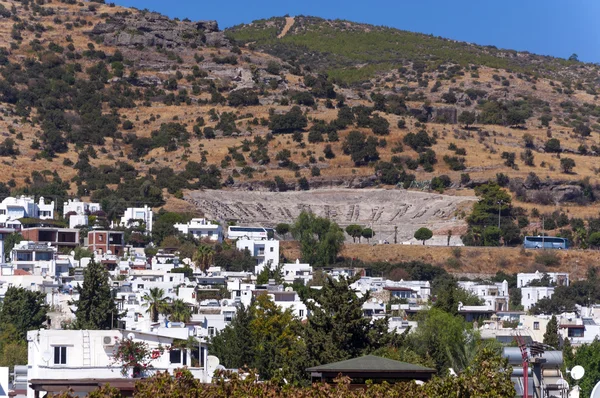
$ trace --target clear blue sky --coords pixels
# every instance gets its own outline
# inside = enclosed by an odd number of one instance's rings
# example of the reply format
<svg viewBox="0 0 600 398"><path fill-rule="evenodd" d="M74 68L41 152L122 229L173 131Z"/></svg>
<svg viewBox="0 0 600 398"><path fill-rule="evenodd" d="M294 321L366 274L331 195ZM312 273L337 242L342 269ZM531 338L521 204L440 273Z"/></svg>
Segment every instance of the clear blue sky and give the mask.
<svg viewBox="0 0 600 398"><path fill-rule="evenodd" d="M597 20L600 15L600 0L441 0L349 0L345 1L333 0L248 0L244 1L234 0L221 1L217 0L114 0L117 4L158 11L171 17L188 18L192 20L210 19L217 20L221 29L241 23L246 23L259 19L285 15L309 15L332 19L340 19L386 26L480 44L567 58L573 53L578 54L580 61L600 62L600 25Z"/></svg>

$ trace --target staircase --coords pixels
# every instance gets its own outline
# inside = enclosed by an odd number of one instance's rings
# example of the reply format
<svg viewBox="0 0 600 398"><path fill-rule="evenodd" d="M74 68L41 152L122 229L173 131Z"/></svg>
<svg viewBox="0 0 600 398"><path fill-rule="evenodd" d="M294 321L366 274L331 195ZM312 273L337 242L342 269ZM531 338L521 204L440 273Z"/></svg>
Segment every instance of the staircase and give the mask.
<svg viewBox="0 0 600 398"><path fill-rule="evenodd" d="M82 331L83 335L83 366L86 367L90 367L91 365L91 347L89 331L88 330L84 330Z"/></svg>

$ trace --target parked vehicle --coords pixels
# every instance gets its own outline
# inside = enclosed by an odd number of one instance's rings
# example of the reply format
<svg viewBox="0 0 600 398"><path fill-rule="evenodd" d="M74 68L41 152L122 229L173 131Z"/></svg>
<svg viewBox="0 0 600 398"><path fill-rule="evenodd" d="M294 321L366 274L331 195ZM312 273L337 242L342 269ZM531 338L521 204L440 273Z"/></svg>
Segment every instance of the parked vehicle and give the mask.
<svg viewBox="0 0 600 398"><path fill-rule="evenodd" d="M542 236L525 236L523 246L525 248L533 248L537 249L541 248L548 249L568 249L569 245L569 240L565 238L558 237Z"/></svg>

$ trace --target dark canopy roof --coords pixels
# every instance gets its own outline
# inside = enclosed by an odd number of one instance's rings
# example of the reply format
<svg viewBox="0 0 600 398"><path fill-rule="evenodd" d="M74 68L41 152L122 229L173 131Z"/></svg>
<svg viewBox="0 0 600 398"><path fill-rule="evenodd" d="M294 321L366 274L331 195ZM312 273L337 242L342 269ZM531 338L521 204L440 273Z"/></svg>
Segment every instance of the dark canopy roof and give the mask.
<svg viewBox="0 0 600 398"><path fill-rule="evenodd" d="M346 373L400 373L404 372L417 373L434 373L437 371L430 368L371 355L366 356L333 363L312 367L305 370L308 372L324 372L329 373L333 372Z"/></svg>

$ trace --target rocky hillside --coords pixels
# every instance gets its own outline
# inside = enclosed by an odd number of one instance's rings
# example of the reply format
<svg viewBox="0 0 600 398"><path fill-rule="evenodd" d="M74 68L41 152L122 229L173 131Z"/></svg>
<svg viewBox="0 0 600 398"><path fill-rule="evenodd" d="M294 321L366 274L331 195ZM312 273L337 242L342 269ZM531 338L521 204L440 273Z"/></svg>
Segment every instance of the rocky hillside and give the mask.
<svg viewBox="0 0 600 398"><path fill-rule="evenodd" d="M274 191L310 189L332 185L358 187L398 187L435 190L453 195L471 196L475 187L492 178L507 188L525 213L532 211L531 228L538 228L536 215L561 209L573 216L587 217L598 213L589 206L599 196L597 159L600 105L596 96L598 66L457 42L387 28L307 17L275 18L220 31L215 21L172 20L158 14L92 2L52 1L0 1L0 39L5 45L0 52L0 133L0 155L3 167L1 194L30 193L58 198L79 195L102 201L110 216L129 204L145 203L175 209L191 209L182 199L188 189L260 189Z"/></svg>

